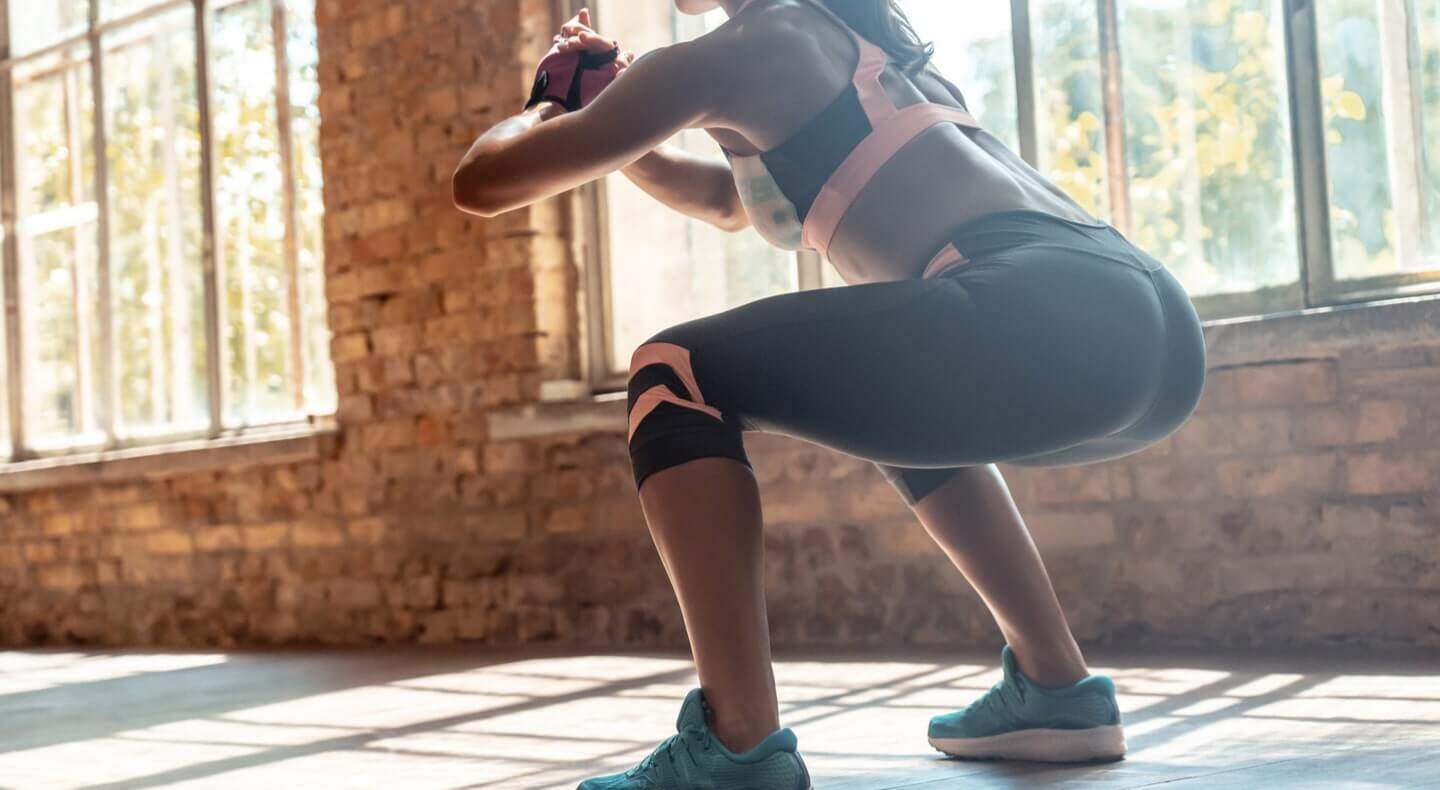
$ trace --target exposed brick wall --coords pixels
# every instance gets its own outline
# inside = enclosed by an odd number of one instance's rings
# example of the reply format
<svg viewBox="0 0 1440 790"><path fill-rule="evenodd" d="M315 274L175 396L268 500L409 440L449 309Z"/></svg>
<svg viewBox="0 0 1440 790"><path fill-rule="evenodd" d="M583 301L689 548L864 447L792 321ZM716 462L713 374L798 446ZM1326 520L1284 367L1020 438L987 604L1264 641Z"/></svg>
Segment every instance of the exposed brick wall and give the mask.
<svg viewBox="0 0 1440 790"><path fill-rule="evenodd" d="M340 401L338 434L313 458L0 496L0 644L208 645L390 641L564 642L637 646L683 643L682 623L643 523L625 452L623 403L609 403L576 430L519 436L516 407L536 402L542 381L575 378L581 370L577 282L567 205L558 201L489 221L463 217L449 205L447 176L473 134L523 101L532 64L555 22L550 0L322 0L319 11L329 300ZM1110 464L1046 471L1005 469L1078 631L1085 640L1166 644L1440 644L1440 330L1440 301L1211 327L1212 373L1202 409L1182 432L1142 454ZM779 643L993 642L997 637L976 597L930 542L900 499L869 464L780 436L751 435L747 441L764 497L773 629Z"/></svg>

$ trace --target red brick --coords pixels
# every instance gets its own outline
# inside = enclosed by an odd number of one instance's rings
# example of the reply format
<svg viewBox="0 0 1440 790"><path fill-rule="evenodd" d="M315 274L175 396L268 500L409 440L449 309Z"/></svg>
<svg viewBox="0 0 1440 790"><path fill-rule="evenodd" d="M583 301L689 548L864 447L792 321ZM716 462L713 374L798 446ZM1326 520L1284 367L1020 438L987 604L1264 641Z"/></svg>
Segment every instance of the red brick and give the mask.
<svg viewBox="0 0 1440 790"><path fill-rule="evenodd" d="M239 527L229 525L218 525L198 528L194 534L195 548L200 551L217 551L239 549L242 543Z"/></svg>
<svg viewBox="0 0 1440 790"><path fill-rule="evenodd" d="M1222 390L1227 390L1230 400L1239 405L1288 405L1302 403L1316 403L1333 401L1337 397L1338 387L1334 361L1330 360L1319 361L1256 365L1226 369L1212 373Z"/></svg>
<svg viewBox="0 0 1440 790"><path fill-rule="evenodd" d="M1374 453L1347 456L1345 460L1345 491L1355 494L1431 493L1440 488L1440 483L1434 474L1436 463L1435 452L1427 453L1414 452Z"/></svg>
<svg viewBox="0 0 1440 790"><path fill-rule="evenodd" d="M1334 455L1299 455L1272 458L1227 460L1217 465L1216 470L1220 493L1226 496L1247 498L1299 493L1322 493L1334 490L1338 461Z"/></svg>
<svg viewBox="0 0 1440 790"><path fill-rule="evenodd" d="M242 528L243 540L246 549L253 551L262 551L274 549L287 545L289 540L289 525L284 523L261 524L247 525Z"/></svg>
<svg viewBox="0 0 1440 790"><path fill-rule="evenodd" d="M1088 465L1045 470L1036 473L1032 486L1036 501L1045 504L1064 504L1109 501L1114 498L1112 479L1108 468L1101 465Z"/></svg>
<svg viewBox="0 0 1440 790"><path fill-rule="evenodd" d="M1187 501L1207 498L1217 494L1217 485L1213 466L1194 462L1157 462L1134 466L1136 498L1149 501Z"/></svg>
<svg viewBox="0 0 1440 790"><path fill-rule="evenodd" d="M160 506L156 503L145 503L131 506L119 508L114 511L115 525L121 529L127 529L142 530L161 526L163 522L163 517Z"/></svg>
<svg viewBox="0 0 1440 790"><path fill-rule="evenodd" d="M291 531L291 540L294 546L302 548L334 547L341 545L345 542L345 533L341 525L334 520L315 518L306 518L293 523Z"/></svg>
<svg viewBox="0 0 1440 790"><path fill-rule="evenodd" d="M194 549L194 542L188 533L177 530L167 530L148 534L145 545L146 551L158 555L183 555L192 553Z"/></svg>

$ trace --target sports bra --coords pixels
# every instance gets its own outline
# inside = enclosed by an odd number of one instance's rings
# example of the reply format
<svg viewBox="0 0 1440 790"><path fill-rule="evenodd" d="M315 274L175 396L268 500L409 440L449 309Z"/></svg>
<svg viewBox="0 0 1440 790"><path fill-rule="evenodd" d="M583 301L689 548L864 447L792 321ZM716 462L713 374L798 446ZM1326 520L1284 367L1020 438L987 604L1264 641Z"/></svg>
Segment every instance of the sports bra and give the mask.
<svg viewBox="0 0 1440 790"><path fill-rule="evenodd" d="M755 155L740 155L721 147L731 165L740 197L753 225L763 238L780 248L792 250L810 248L826 256L837 229L862 190L880 168L921 133L940 123L953 123L963 127L981 128L973 116L964 110L929 101L897 108L879 81L891 60L884 50L858 34L820 0L804 0L852 35L860 53L851 85L803 127L778 146ZM934 276L935 266L954 263L937 257L925 276ZM746 0L736 12L742 11L757 0Z"/></svg>

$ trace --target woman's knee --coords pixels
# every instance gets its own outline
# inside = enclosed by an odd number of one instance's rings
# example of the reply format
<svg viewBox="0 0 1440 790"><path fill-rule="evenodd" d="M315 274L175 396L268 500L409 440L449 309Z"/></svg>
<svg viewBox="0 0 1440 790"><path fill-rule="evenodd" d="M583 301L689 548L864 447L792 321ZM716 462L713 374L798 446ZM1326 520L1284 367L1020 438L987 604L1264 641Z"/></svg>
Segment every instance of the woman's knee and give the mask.
<svg viewBox="0 0 1440 790"><path fill-rule="evenodd" d="M678 333L662 332L637 348L631 358L628 386L628 441L637 488L650 474L695 459L705 457L728 457L749 466L740 429L727 419L717 406L707 402L696 377L690 348L680 343Z"/></svg>

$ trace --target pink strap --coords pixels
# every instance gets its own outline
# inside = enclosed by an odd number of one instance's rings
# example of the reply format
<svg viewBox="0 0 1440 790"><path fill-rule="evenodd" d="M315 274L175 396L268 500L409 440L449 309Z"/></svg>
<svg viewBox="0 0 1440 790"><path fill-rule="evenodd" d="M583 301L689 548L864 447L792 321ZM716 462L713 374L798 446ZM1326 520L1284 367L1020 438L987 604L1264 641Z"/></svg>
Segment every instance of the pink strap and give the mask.
<svg viewBox="0 0 1440 790"><path fill-rule="evenodd" d="M886 162L922 132L938 124L948 122L977 129L979 125L970 113L944 105L925 102L906 107L898 111L882 125L877 126L850 154L830 178L813 204L804 224L804 240L807 245L825 256L840 223L864 187Z"/></svg>
<svg viewBox="0 0 1440 790"><path fill-rule="evenodd" d="M642 368L651 364L662 364L671 368L688 390L689 397L700 405L705 403L693 371L690 359L690 350L672 343L655 342L642 345L633 353L629 373L633 376Z"/></svg>
<svg viewBox="0 0 1440 790"><path fill-rule="evenodd" d="M821 0L810 0L811 4L848 33L856 43L859 51L859 58L853 80L860 101L872 126L876 126L897 112L896 107L884 90L880 78L889 62L889 58L885 51L854 31L851 27Z"/></svg>
<svg viewBox="0 0 1440 790"><path fill-rule="evenodd" d="M681 381L686 390L685 397L681 397L663 384L657 384L644 391L637 399L631 410L629 418L629 436L633 438L635 431L646 416L662 403L666 402L696 410L723 421L723 417L718 409L705 403L692 367L689 349L675 344L659 342L643 344L633 353L629 372L632 377L646 365L661 364L669 367Z"/></svg>
<svg viewBox="0 0 1440 790"><path fill-rule="evenodd" d="M922 275L922 279L930 279L955 266L962 265L970 261L956 248L954 244L950 243L939 252L927 266Z"/></svg>
<svg viewBox="0 0 1440 790"><path fill-rule="evenodd" d="M700 404L678 397L665 384L656 384L642 393L637 399L629 417L627 441L631 440L642 421L656 408L662 403L668 403L702 412L723 422L724 418L719 410L714 407Z"/></svg>

